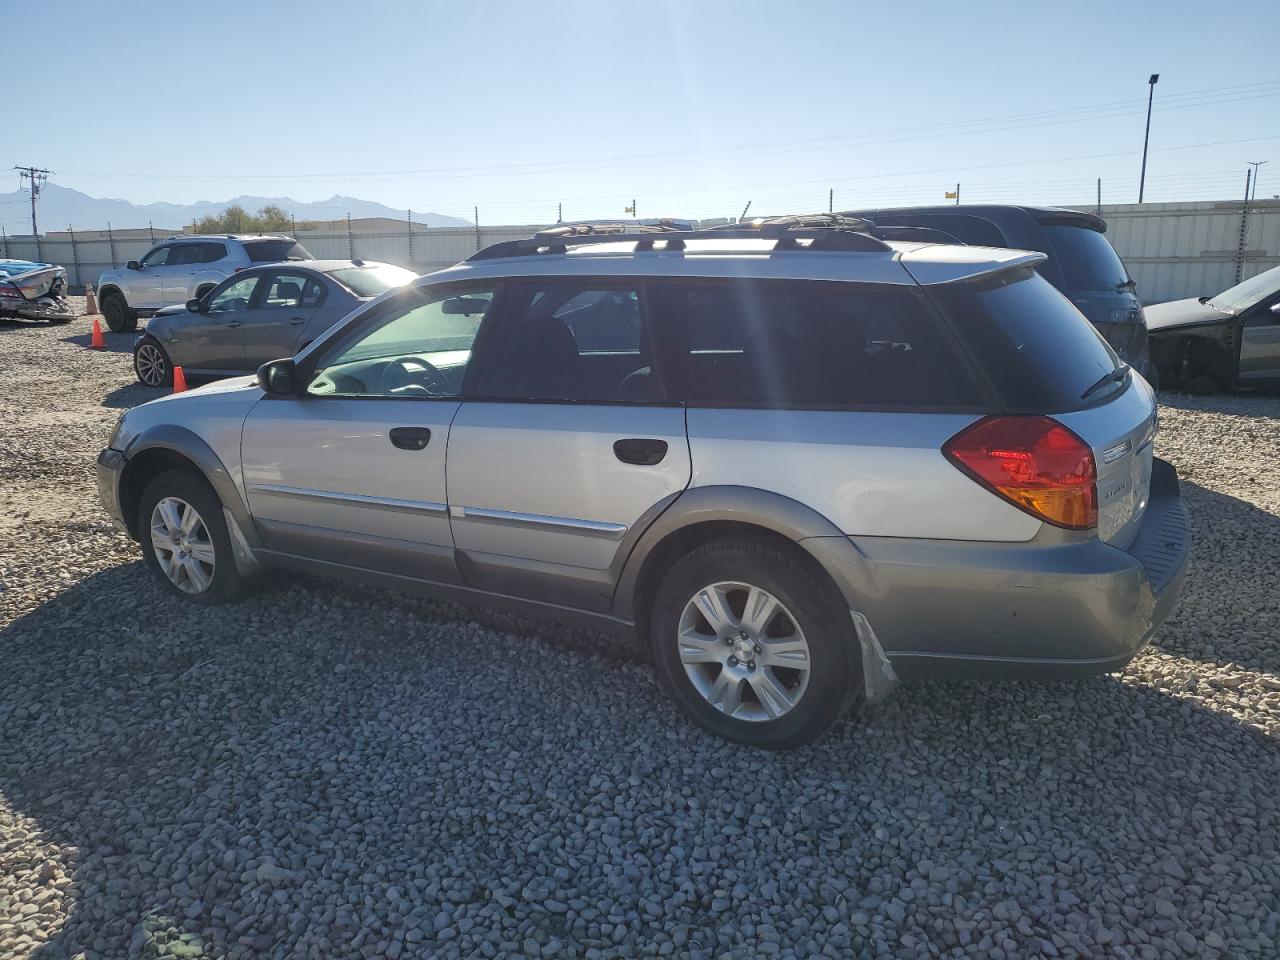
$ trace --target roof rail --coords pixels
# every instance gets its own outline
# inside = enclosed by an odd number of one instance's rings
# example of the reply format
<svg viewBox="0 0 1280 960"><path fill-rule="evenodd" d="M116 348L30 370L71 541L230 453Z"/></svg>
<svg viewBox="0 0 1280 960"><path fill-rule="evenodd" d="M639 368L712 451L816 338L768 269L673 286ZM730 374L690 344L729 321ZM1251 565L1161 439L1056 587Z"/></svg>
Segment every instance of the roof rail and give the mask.
<svg viewBox="0 0 1280 960"><path fill-rule="evenodd" d="M683 231L664 226L648 226L585 224L567 225L538 232L533 238L501 242L482 249L467 259L472 261L544 254L564 254L568 248L603 243L636 242L635 252L652 251L659 242L668 251L684 250L688 240L741 239L776 239L774 252L801 251L884 252L892 248L872 235L873 225L864 220L832 214L820 215L758 219L746 224L728 224L702 230ZM799 240L810 241L802 246Z"/></svg>

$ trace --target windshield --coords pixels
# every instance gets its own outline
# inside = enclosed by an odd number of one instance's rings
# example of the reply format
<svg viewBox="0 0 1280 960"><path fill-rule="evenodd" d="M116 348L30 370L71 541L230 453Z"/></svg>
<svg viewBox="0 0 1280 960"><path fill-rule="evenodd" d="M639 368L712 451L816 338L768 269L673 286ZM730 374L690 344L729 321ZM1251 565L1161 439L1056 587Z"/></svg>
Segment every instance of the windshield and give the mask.
<svg viewBox="0 0 1280 960"><path fill-rule="evenodd" d="M389 289L403 285L416 277L413 272L399 267L384 264L375 266L345 268L329 271L329 275L348 288L359 297L374 297Z"/></svg>
<svg viewBox="0 0 1280 960"><path fill-rule="evenodd" d="M1043 226L1049 238L1053 257L1062 271L1067 289L1114 290L1130 279L1122 262L1104 235L1086 227L1051 223Z"/></svg>
<svg viewBox="0 0 1280 960"><path fill-rule="evenodd" d="M1248 279L1211 298L1211 303L1219 309L1236 314L1242 312L1280 289L1280 267L1275 267Z"/></svg>

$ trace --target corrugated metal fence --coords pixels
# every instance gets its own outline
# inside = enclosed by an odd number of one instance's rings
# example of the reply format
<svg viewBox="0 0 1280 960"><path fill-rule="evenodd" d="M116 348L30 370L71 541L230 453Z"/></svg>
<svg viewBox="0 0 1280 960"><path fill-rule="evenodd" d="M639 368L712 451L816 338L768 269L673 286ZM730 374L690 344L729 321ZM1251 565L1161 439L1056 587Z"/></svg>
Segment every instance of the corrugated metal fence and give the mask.
<svg viewBox="0 0 1280 960"><path fill-rule="evenodd" d="M1145 304L1213 293L1280 263L1280 200L1262 200L1252 203L1246 219L1240 201L1104 206L1099 210L1108 222L1108 237L1126 263ZM408 228L401 232L299 231L298 238L317 258L361 258L391 262L424 274L450 266L490 243L531 236L537 226L486 226L477 228ZM101 271L142 257L152 245L147 239L98 239L0 239L0 257L52 262L67 266L73 286L96 281Z"/></svg>
<svg viewBox="0 0 1280 960"><path fill-rule="evenodd" d="M1143 303L1154 303L1216 293L1244 279L1280 264L1280 200L1258 200L1250 204L1248 216L1244 216L1242 202L1198 202L1102 206L1100 213L1108 222L1108 237L1128 267Z"/></svg>
<svg viewBox="0 0 1280 960"><path fill-rule="evenodd" d="M538 226L488 226L478 228L438 228L396 232L298 231L297 238L315 257L322 259L362 258L401 265L422 274L448 267L464 259L482 247L502 241L530 237ZM0 241L0 257L57 263L66 266L72 287L96 282L103 271L142 257L153 245L148 238L132 239L100 239L95 235L94 239L7 238Z"/></svg>

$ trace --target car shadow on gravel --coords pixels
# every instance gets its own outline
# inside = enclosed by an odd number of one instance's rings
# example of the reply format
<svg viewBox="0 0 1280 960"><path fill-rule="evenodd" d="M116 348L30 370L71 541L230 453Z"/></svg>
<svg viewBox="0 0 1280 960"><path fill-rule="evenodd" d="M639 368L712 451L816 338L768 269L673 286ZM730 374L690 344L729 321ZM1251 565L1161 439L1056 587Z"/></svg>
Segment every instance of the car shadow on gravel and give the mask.
<svg viewBox="0 0 1280 960"><path fill-rule="evenodd" d="M1177 606L1152 639L1155 647L1175 655L1220 664L1234 663L1251 670L1280 675L1280 593L1274 588L1280 577L1280 516L1240 499L1207 488L1183 476L1181 488L1192 519L1192 543L1189 564Z"/></svg>
<svg viewBox="0 0 1280 960"><path fill-rule="evenodd" d="M128 409L157 398L167 395L172 392L170 388L150 387L140 382L134 382L116 388L105 394L101 402L101 406L114 409Z"/></svg>
<svg viewBox="0 0 1280 960"><path fill-rule="evenodd" d="M112 333L103 326L105 345L104 351L114 353L132 353L133 345L138 336L138 332L120 333ZM92 337L91 329L86 329L85 332L60 338L62 342L79 347L90 348Z"/></svg>
<svg viewBox="0 0 1280 960"><path fill-rule="evenodd" d="M69 918L35 958L176 955L219 957L475 954L472 931L549 949L587 938L573 926L589 907L617 917L613 955L631 955L678 928L689 941L728 950L726 899L739 882L769 903L797 904L804 926L777 920L785 938L835 943L851 956L870 944L871 929L945 942L979 912L1025 954L1075 916L1084 952L1106 953L1140 917L1119 911L1165 901L1153 929L1202 937L1214 918L1198 919L1207 891L1231 891L1232 909L1265 916L1273 897L1280 750L1235 719L1126 677L1058 684L917 683L904 685L884 704L849 717L815 747L778 755L725 744L690 726L661 693L642 657L588 635L524 624L534 636L503 633L445 606L286 577L234 606L204 609L163 594L135 562L90 575L0 631L0 791L58 850L29 868L35 886L71 874ZM946 898L917 913L926 889Z"/></svg>

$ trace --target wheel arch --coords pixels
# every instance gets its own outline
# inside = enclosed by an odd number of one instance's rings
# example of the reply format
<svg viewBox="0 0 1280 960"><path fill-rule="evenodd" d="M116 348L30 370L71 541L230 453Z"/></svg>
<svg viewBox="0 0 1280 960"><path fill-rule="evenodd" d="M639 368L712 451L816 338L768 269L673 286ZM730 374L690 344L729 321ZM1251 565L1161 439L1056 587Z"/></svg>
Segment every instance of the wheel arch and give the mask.
<svg viewBox="0 0 1280 960"><path fill-rule="evenodd" d="M833 522L813 509L783 494L748 487L712 486L687 490L645 531L631 551L615 589L613 615L636 622L638 636L646 637L649 608L663 574L677 559L709 541L730 536L744 536L764 540L790 552L841 594L851 606L873 586L865 560L852 542ZM839 557L838 570L832 570L831 557Z"/></svg>
<svg viewBox="0 0 1280 960"><path fill-rule="evenodd" d="M170 424L162 424L145 431L135 438L124 452L126 462L120 480L120 497L121 512L132 536L138 538L137 513L143 490L152 479L168 469L183 469L191 471L202 477L212 488L224 507L229 512L252 547L261 545L249 511L229 471L206 441L187 428Z"/></svg>

